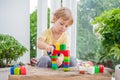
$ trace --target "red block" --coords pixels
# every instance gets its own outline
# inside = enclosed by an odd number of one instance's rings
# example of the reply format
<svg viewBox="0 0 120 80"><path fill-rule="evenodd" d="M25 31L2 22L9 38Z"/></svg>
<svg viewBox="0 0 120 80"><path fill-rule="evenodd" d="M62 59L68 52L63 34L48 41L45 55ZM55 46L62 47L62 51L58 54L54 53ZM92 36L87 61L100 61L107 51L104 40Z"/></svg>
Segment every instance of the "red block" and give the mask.
<svg viewBox="0 0 120 80"><path fill-rule="evenodd" d="M52 61L56 61L58 59L56 58L52 58Z"/></svg>
<svg viewBox="0 0 120 80"><path fill-rule="evenodd" d="M53 50L53 54L51 55L57 55L59 51L60 50Z"/></svg>
<svg viewBox="0 0 120 80"><path fill-rule="evenodd" d="M70 56L70 51L69 50L65 50L64 52L64 56L67 56L65 57Z"/></svg>
<svg viewBox="0 0 120 80"><path fill-rule="evenodd" d="M54 50L53 53L53 55L57 55L59 53L64 55L65 56L70 56L70 51L68 50Z"/></svg>
<svg viewBox="0 0 120 80"><path fill-rule="evenodd" d="M62 64L66 65L70 64L70 62L65 62Z"/></svg>
<svg viewBox="0 0 120 80"><path fill-rule="evenodd" d="M24 66L20 66L20 74L22 75L26 75L26 68Z"/></svg>
<svg viewBox="0 0 120 80"><path fill-rule="evenodd" d="M99 65L99 72L102 73L104 72L104 65Z"/></svg>

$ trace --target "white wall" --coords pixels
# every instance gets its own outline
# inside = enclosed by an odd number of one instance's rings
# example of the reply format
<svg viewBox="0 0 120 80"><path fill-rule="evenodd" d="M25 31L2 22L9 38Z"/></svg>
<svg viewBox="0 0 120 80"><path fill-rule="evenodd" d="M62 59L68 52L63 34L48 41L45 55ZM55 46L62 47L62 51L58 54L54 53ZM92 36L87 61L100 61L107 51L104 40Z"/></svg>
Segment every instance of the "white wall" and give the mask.
<svg viewBox="0 0 120 80"><path fill-rule="evenodd" d="M30 21L29 16L29 0L0 0L0 35L1 33L4 34L8 34L15 37L17 40L29 50L25 55L18 60L19 61L23 61L21 62L28 63L30 60L30 31L29 33L30 29L30 25L29 21L30 23L29 19Z"/></svg>

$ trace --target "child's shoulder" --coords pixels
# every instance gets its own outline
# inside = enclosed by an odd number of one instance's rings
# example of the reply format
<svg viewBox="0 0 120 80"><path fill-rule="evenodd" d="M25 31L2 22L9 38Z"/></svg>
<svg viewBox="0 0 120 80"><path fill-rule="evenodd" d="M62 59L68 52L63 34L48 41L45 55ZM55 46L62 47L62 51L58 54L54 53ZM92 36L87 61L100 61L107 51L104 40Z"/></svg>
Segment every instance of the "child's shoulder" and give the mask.
<svg viewBox="0 0 120 80"><path fill-rule="evenodd" d="M45 36L43 37L47 36L50 36L51 32L51 30L50 29L46 29L42 31L40 35L41 37Z"/></svg>
<svg viewBox="0 0 120 80"><path fill-rule="evenodd" d="M46 29L42 32L49 33L51 32L51 28L47 28L49 29Z"/></svg>

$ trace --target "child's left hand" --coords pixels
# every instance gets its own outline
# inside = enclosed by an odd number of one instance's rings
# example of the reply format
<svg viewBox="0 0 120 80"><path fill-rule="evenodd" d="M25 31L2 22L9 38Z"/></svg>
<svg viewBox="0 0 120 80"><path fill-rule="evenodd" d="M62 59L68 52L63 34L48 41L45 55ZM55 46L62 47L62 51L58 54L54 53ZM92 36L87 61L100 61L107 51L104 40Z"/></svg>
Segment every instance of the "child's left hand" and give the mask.
<svg viewBox="0 0 120 80"><path fill-rule="evenodd" d="M61 53L57 60L56 62L57 62L58 67L61 65L64 59L64 55L62 54Z"/></svg>

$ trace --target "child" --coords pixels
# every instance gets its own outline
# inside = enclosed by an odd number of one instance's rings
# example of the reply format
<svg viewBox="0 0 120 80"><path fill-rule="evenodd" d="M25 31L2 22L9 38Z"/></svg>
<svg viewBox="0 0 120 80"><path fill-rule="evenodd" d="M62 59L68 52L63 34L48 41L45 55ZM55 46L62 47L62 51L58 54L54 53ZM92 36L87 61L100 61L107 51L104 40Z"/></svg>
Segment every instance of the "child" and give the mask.
<svg viewBox="0 0 120 80"><path fill-rule="evenodd" d="M52 53L54 49L54 48L53 44L54 45L57 43L61 44L65 44L67 45L67 49L69 49L68 39L67 38L66 31L69 27L70 26L73 24L73 18L71 12L68 8L64 7L61 8L55 11L55 14L54 12L53 17L51 21L53 24L54 25L50 28L42 32L42 33L38 39L37 45L39 49L44 50L44 57L43 55L37 63L38 68L39 67L43 67L46 68L51 67L52 61L51 63L51 59L49 55L47 55L47 52L51 52ZM57 60L57 63L58 67L62 67L63 59L64 59L64 55L60 54ZM72 56L70 59L70 66L76 66L77 62L76 61Z"/></svg>

